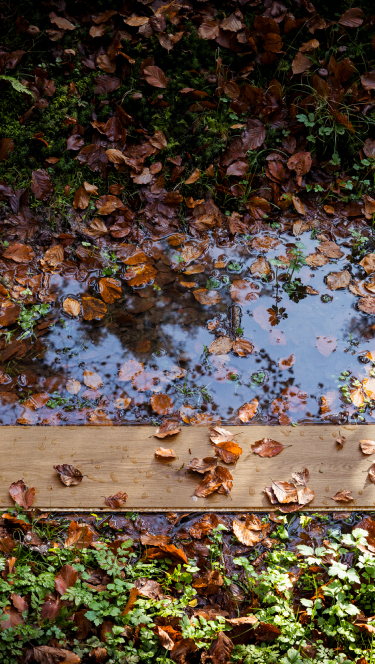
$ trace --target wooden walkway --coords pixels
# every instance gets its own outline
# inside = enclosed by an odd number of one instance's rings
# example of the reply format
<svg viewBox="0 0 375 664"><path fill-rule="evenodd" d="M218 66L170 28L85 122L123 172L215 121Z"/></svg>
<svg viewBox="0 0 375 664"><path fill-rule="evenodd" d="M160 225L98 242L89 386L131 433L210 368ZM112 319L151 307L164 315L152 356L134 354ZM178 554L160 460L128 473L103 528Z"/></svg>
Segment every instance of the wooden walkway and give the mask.
<svg viewBox="0 0 375 664"><path fill-rule="evenodd" d="M121 490L128 494L127 504L121 511L230 511L237 510L268 511L272 507L262 490L272 480L289 480L293 472L308 468L310 472L309 486L315 491L315 499L304 511L371 509L375 511L375 485L369 481L367 474L375 456L364 456L357 445L362 439L375 439L375 425L361 426L348 425L343 427L318 425L291 427L227 427L237 434L236 440L244 450L237 464L227 466L233 476L233 488L230 496L214 494L206 498L196 498L193 491L203 476L186 472L185 467L192 458L213 456L213 448L209 440L208 427L185 427L178 435L161 440L154 437L155 427L0 427L0 508L4 509L12 505L8 490L11 483L23 478L28 486L36 489L35 506L44 509L79 511L87 510L95 512L105 509L104 496L110 496ZM251 444L265 437L269 437L289 446L274 458L261 458L252 453ZM85 476L80 486L66 487L61 483L52 466L64 463L71 464L79 468ZM154 452L160 446L174 449L177 458L166 463L156 460ZM351 490L354 500L350 503L337 503L329 498L342 489ZM335 441L340 431L347 438L342 450Z"/></svg>

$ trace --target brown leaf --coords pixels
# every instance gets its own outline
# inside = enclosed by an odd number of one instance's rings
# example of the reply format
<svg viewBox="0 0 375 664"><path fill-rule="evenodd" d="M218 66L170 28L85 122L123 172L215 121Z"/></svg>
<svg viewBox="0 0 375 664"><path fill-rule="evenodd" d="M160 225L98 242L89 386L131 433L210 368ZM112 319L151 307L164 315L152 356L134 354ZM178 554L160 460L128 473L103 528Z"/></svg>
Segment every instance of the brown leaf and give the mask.
<svg viewBox="0 0 375 664"><path fill-rule="evenodd" d="M106 177L107 169L108 157L105 150L99 145L94 144L90 144L90 145L83 147L80 151L77 157L77 161L82 164L86 164L93 172L98 172L102 178Z"/></svg>
<svg viewBox="0 0 375 664"><path fill-rule="evenodd" d="M319 267L323 266L329 262L327 257L321 254L311 254L306 257L306 263L311 267Z"/></svg>
<svg viewBox="0 0 375 664"><path fill-rule="evenodd" d="M224 442L232 441L234 436L231 432L225 429L218 426L209 428L210 439L213 444L218 444Z"/></svg>
<svg viewBox="0 0 375 664"><path fill-rule="evenodd" d="M213 594L219 591L219 590L223 585L223 578L218 570L209 570L199 577L193 581L192 585L200 594L207 595Z"/></svg>
<svg viewBox="0 0 375 664"><path fill-rule="evenodd" d="M209 305L217 304L221 299L221 298L218 292L214 290L210 290L203 288L193 291L194 298L201 304L211 306Z"/></svg>
<svg viewBox="0 0 375 664"><path fill-rule="evenodd" d="M358 307L361 311L370 315L374 315L375 313L375 297L373 296L364 296L366 297L361 297L358 301Z"/></svg>
<svg viewBox="0 0 375 664"><path fill-rule="evenodd" d="M295 170L297 176L302 176L306 174L310 171L312 163L312 158L310 152L298 152L291 156L288 161L287 165L290 170Z"/></svg>
<svg viewBox="0 0 375 664"><path fill-rule="evenodd" d="M232 641L224 632L220 632L217 638L213 642L210 648L209 653L212 663L213 664L229 664L234 646Z"/></svg>
<svg viewBox="0 0 375 664"><path fill-rule="evenodd" d="M343 448L343 446L346 441L346 437L341 435L339 435L336 439L336 441L335 442L340 446L338 447Z"/></svg>
<svg viewBox="0 0 375 664"><path fill-rule="evenodd" d="M280 629L274 625L262 622L261 621L253 632L258 642L270 642L275 640L281 633Z"/></svg>
<svg viewBox="0 0 375 664"><path fill-rule="evenodd" d="M344 254L336 243L331 241L324 241L317 247L320 252L325 256L329 258L336 259L341 258Z"/></svg>
<svg viewBox="0 0 375 664"><path fill-rule="evenodd" d="M98 218L91 219L89 226L85 230L86 234L95 239L96 239L105 235L109 232L106 226L103 221Z"/></svg>
<svg viewBox="0 0 375 664"><path fill-rule="evenodd" d="M121 283L116 279L109 277L104 277L99 280L99 290L104 302L112 304L115 300L121 298L122 294Z"/></svg>
<svg viewBox="0 0 375 664"><path fill-rule="evenodd" d="M375 461L370 468L368 472L368 477L371 482L375 484Z"/></svg>
<svg viewBox="0 0 375 664"><path fill-rule="evenodd" d="M216 39L219 35L220 30L218 25L216 21L212 20L204 19L200 25L198 30L198 34L201 39L211 40L212 39Z"/></svg>
<svg viewBox="0 0 375 664"><path fill-rule="evenodd" d="M238 413L239 419L243 422L247 422L254 417L258 408L259 403L257 399L255 399L251 402L243 405L239 410L239 415Z"/></svg>
<svg viewBox="0 0 375 664"><path fill-rule="evenodd" d="M10 259L18 263L28 263L32 261L35 255L31 246L19 243L15 243L9 245L3 253L3 257Z"/></svg>
<svg viewBox="0 0 375 664"><path fill-rule="evenodd" d="M255 284L244 279L235 279L230 288L231 299L235 302L241 305L249 304L253 301L257 300L259 296L259 286Z"/></svg>
<svg viewBox="0 0 375 664"><path fill-rule="evenodd" d="M282 370L287 369L294 365L296 360L295 356L296 355L292 354L290 356L286 358L282 358L278 361L279 369Z"/></svg>
<svg viewBox="0 0 375 664"><path fill-rule="evenodd" d="M215 449L215 455L220 458L224 462L228 464L236 462L242 454L242 448L236 443L232 441L226 441L214 445Z"/></svg>
<svg viewBox="0 0 375 664"><path fill-rule="evenodd" d="M363 14L363 9L356 7L348 10L339 18L338 23L346 27L358 28L363 23L363 19L361 18Z"/></svg>
<svg viewBox="0 0 375 664"><path fill-rule="evenodd" d="M85 523L80 524L76 521L72 521L69 526L68 532L68 536L65 541L64 546L66 548L77 549L75 548L81 549L88 548L92 544L93 540L93 533Z"/></svg>
<svg viewBox="0 0 375 664"><path fill-rule="evenodd" d="M366 439L359 442L359 445L363 454L369 455L375 453L375 441L368 439Z"/></svg>
<svg viewBox="0 0 375 664"><path fill-rule="evenodd" d="M317 337L316 346L318 350L324 357L328 357L332 352L336 350L338 341L336 338L331 335L329 336Z"/></svg>
<svg viewBox="0 0 375 664"><path fill-rule="evenodd" d="M164 438L169 436L178 434L181 430L181 428L176 420L165 420L157 429L154 434L154 436L160 439L164 439Z"/></svg>
<svg viewBox="0 0 375 664"><path fill-rule="evenodd" d="M195 488L195 495L199 497L205 497L216 491L222 494L229 494L233 485L232 476L228 469L222 466L217 466L213 471L206 473L201 483Z"/></svg>
<svg viewBox="0 0 375 664"><path fill-rule="evenodd" d="M94 372L88 371L90 370L85 370L84 373L84 384L88 387L96 390L97 389L103 384L103 380L101 376L98 374Z"/></svg>
<svg viewBox="0 0 375 664"><path fill-rule="evenodd" d="M298 51L292 62L292 69L293 75L301 74L307 71L312 66L313 62L310 58L305 55L302 52Z"/></svg>
<svg viewBox="0 0 375 664"><path fill-rule="evenodd" d="M29 509L33 503L35 498L35 488L28 488L22 479L17 482L12 483L9 489L9 493L12 499L21 507L25 509Z"/></svg>
<svg viewBox="0 0 375 664"><path fill-rule="evenodd" d="M294 484L289 483L284 481L272 481L272 488L278 502L282 504L286 503L286 504L298 501L298 497L297 490Z"/></svg>
<svg viewBox="0 0 375 664"><path fill-rule="evenodd" d="M327 285L330 290L336 290L342 288L346 288L349 284L351 280L351 275L346 269L340 272L336 272L332 273L327 276Z"/></svg>
<svg viewBox="0 0 375 664"><path fill-rule="evenodd" d="M284 445L272 439L268 438L263 438L262 440L258 441L251 445L253 452L261 457L265 457L270 458L275 456L279 454L284 449Z"/></svg>
<svg viewBox="0 0 375 664"><path fill-rule="evenodd" d="M71 565L65 564L61 569L59 573L55 578L54 583L56 591L61 595L64 595L67 589L74 586L78 579L78 572Z"/></svg>
<svg viewBox="0 0 375 664"><path fill-rule="evenodd" d="M332 498L334 500L338 502L349 502L353 500L353 498L351 494L351 491L345 490L341 490L335 494Z"/></svg>
<svg viewBox="0 0 375 664"><path fill-rule="evenodd" d="M293 204L297 212L302 215L305 215L305 208L303 204L297 196L293 195L292 198ZM294 224L293 226L293 232L294 230Z"/></svg>
<svg viewBox="0 0 375 664"><path fill-rule="evenodd" d="M254 346L250 341L240 338L236 338L233 344L233 352L241 357L245 357L250 354L254 353Z"/></svg>
<svg viewBox="0 0 375 664"><path fill-rule="evenodd" d="M156 633L158 634L160 641L161 646L164 648L169 651L173 649L174 645L174 642L170 637L167 632L162 629L161 627L157 626L156 629Z"/></svg>
<svg viewBox="0 0 375 664"><path fill-rule="evenodd" d="M250 269L251 274L262 277L263 275L267 276L270 272L270 265L265 258L264 256L258 258L255 262L251 264Z"/></svg>
<svg viewBox="0 0 375 664"><path fill-rule="evenodd" d="M199 178L201 173L199 169L198 168L194 170L189 177L185 182L185 184L192 184L196 182Z"/></svg>
<svg viewBox="0 0 375 664"><path fill-rule="evenodd" d="M217 466L218 460L214 457L207 457L202 459L194 458L187 464L186 469L187 471L196 472L203 474L213 471Z"/></svg>
<svg viewBox="0 0 375 664"><path fill-rule="evenodd" d="M31 189L34 195L37 200L45 201L49 199L53 192L53 186L49 175L46 170L40 169L32 172L32 180Z"/></svg>
<svg viewBox="0 0 375 664"><path fill-rule="evenodd" d="M9 536L10 537L4 537L0 538L0 551L4 553L9 553L14 550L17 546L17 545L13 538Z"/></svg>
<svg viewBox="0 0 375 664"><path fill-rule="evenodd" d="M155 451L155 455L157 458L164 459L172 459L176 458L176 455L173 449L169 448L170 449L160 447Z"/></svg>
<svg viewBox="0 0 375 664"><path fill-rule="evenodd" d="M160 393L152 395L150 401L152 409L160 415L167 415L173 411L173 403L170 397L165 394Z"/></svg>
<svg viewBox="0 0 375 664"><path fill-rule="evenodd" d="M119 374L119 378L117 379L121 382L131 381L135 376L137 376L144 371L144 364L132 359L124 363L120 369Z"/></svg>
<svg viewBox="0 0 375 664"><path fill-rule="evenodd" d="M8 159L10 153L14 151L14 141L10 138L4 138L0 140L0 162L4 161Z"/></svg>
<svg viewBox="0 0 375 664"><path fill-rule="evenodd" d="M208 348L208 352L211 354L218 355L229 353L232 349L233 343L230 337L226 336L222 336L216 338L210 345Z"/></svg>
<svg viewBox="0 0 375 664"><path fill-rule="evenodd" d="M90 199L88 192L83 188L85 187L80 186L76 192L73 201L73 207L76 209L86 209L88 206Z"/></svg>
<svg viewBox="0 0 375 664"><path fill-rule="evenodd" d="M107 312L107 308L104 302L93 297L82 297L83 318L88 321L93 320L101 320Z"/></svg>
<svg viewBox="0 0 375 664"><path fill-rule="evenodd" d="M63 649L50 646L40 645L42 646L33 646L33 657L35 661L39 664L78 664L81 662L81 658L73 652L68 650Z"/></svg>
<svg viewBox="0 0 375 664"><path fill-rule="evenodd" d="M258 236L251 241L252 248L258 251L267 252L277 247L281 242L276 238L271 237L267 236Z"/></svg>
<svg viewBox="0 0 375 664"><path fill-rule="evenodd" d="M80 314L81 306L78 300L76 300L70 297L69 297L64 300L63 304L63 308L66 313L72 316L77 316Z"/></svg>
<svg viewBox="0 0 375 664"><path fill-rule="evenodd" d="M76 486L82 482L83 476L81 472L76 468L69 464L62 464L53 467L59 475L59 477L62 483L67 486Z"/></svg>
<svg viewBox="0 0 375 664"><path fill-rule="evenodd" d="M128 496L125 492L121 491L118 492L118 493L112 496L106 497L105 497L104 501L106 505L114 509L118 509L122 507L126 502Z"/></svg>
<svg viewBox="0 0 375 664"><path fill-rule="evenodd" d="M254 514L248 515L247 513L245 522L235 517L232 524L234 534L241 543L247 546L253 546L263 539L266 533L264 531L263 525L259 518Z"/></svg>
<svg viewBox="0 0 375 664"><path fill-rule="evenodd" d="M14 628L18 625L24 624L24 620L17 610L14 607L10 606L2 609L3 616L8 616L7 620L1 620L0 625L0 629L3 631L10 628Z"/></svg>
<svg viewBox="0 0 375 664"><path fill-rule="evenodd" d="M75 30L75 26L68 20L55 14L54 12L50 12L49 16L51 23L55 24L59 28L63 30Z"/></svg>
<svg viewBox="0 0 375 664"><path fill-rule="evenodd" d="M237 14L232 13L226 18L221 21L220 28L223 30L227 30L233 32L238 32L242 27L242 23L240 19L235 15Z"/></svg>
<svg viewBox="0 0 375 664"><path fill-rule="evenodd" d="M161 88L167 88L167 82L165 76L163 72L159 67L153 66L148 66L143 70L143 74L147 82L154 87Z"/></svg>
<svg viewBox="0 0 375 664"><path fill-rule="evenodd" d="M246 204L250 215L255 219L259 220L263 219L264 215L269 213L271 209L270 203L264 198L255 196L249 199ZM255 146L247 149L254 149L261 146L265 138L265 130L263 126L259 123L262 127L263 131L260 131L258 126L254 128L254 135L251 144Z"/></svg>

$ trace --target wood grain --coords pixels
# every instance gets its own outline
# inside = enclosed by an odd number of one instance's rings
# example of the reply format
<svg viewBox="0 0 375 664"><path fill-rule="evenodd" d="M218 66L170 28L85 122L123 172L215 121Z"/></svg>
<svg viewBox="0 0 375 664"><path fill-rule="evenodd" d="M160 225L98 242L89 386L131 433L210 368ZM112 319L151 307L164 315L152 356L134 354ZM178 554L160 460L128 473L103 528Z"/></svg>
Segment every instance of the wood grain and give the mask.
<svg viewBox="0 0 375 664"><path fill-rule="evenodd" d="M340 427L318 425L292 427L267 426L227 427L236 434L235 440L243 447L243 454L235 465L228 466L233 476L233 489L230 497L216 494L204 499L192 495L202 476L186 472L184 467L194 457L213 456L213 448L210 444L207 427L186 427L176 436L160 440L154 438L154 427L1 427L0 442L1 465L0 476L0 508L6 508L13 504L7 492L11 483L23 477L27 485L36 487L36 499L34 505L43 509L96 511L106 509L103 497L125 490L129 497L124 511L198 511L267 510L272 507L262 491L273 480L289 480L292 472L308 467L310 474L309 486L315 491L315 500L307 507L311 511L333 509L375 509L375 485L369 482L367 473L375 457L362 455L358 442L363 439L375 439L375 426L343 426L340 431L347 439L343 449L339 449L335 441ZM265 437L270 437L289 446L273 459L260 458L252 453L251 444ZM52 466L66 462L78 467L85 476L78 487L64 487ZM173 461L165 463L155 459L154 452L160 446L173 448L177 456ZM329 498L341 489L351 489L354 499L350 504L337 503Z"/></svg>

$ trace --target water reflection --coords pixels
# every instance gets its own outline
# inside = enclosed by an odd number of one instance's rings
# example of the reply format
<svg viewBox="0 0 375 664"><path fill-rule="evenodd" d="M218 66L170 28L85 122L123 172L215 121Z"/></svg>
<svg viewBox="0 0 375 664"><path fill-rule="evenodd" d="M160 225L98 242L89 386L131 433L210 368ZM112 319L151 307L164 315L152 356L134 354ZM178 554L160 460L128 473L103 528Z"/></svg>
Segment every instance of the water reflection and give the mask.
<svg viewBox="0 0 375 664"><path fill-rule="evenodd" d="M244 404L257 399L260 407L250 424L269 423L344 422L358 416L358 409L341 397L339 377L344 370L361 381L373 366L361 361L366 351L375 349L373 320L356 309L357 296L346 290L328 290L325 277L330 273L348 269L354 277L364 278L364 270L349 261L350 253L344 247L344 256L316 269L305 265L297 275L299 280L293 293L286 293L283 287L283 269L273 269L266 275L255 274L251 267L259 257L282 260L297 240L289 230L281 235L269 229L265 235L279 239L279 245L265 254L252 247L248 238L226 247L213 237L205 254L191 264L196 267L182 272L177 261L179 248L170 247L166 238L158 243L157 277L154 284L135 290L127 285L126 265L115 275L122 283L123 297L108 306L108 314L103 320L92 322L72 318L63 311L62 304L66 296L99 295L98 281L103 274L94 261L65 268L62 273L49 275L49 287L57 293L55 325L25 356L5 362L1 388L0 423L5 424L119 424L160 422L160 415L150 407L151 394L165 393L173 400L173 414L179 417L182 406L190 406L189 412L229 424L239 424L238 410ZM254 353L242 356L231 351L212 355L207 349L218 334L231 338L240 337L253 343ZM119 379L120 369L129 359L144 364L142 376L126 380ZM221 296L213 305L200 304L194 296L194 291L206 288L207 284ZM319 241L308 230L299 238L306 247L305 254L315 253ZM232 283L240 280L248 281L243 298L234 303ZM103 382L93 388L85 378L85 371L98 374ZM50 397L49 405L30 403L33 394L43 393ZM68 379L78 380L81 386L76 395L66 391ZM368 408L360 417L365 421L373 421Z"/></svg>

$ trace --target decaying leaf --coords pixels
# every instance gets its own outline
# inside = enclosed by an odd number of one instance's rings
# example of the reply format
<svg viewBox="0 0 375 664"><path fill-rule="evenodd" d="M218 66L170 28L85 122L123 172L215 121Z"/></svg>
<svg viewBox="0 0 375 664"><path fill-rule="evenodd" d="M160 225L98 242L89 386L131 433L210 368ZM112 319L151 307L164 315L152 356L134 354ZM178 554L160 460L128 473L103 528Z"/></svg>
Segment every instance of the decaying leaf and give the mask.
<svg viewBox="0 0 375 664"><path fill-rule="evenodd" d="M339 491L333 496L332 495L332 499L338 502L350 502L353 500L352 493L351 491L345 490L343 489Z"/></svg>
<svg viewBox="0 0 375 664"><path fill-rule="evenodd" d="M128 496L125 492L121 491L118 492L118 493L112 496L107 497L106 496L104 501L106 505L114 509L118 509L122 507L126 502Z"/></svg>
<svg viewBox="0 0 375 664"><path fill-rule="evenodd" d="M82 297L83 318L88 321L95 320L101 320L107 312L107 308L105 304L100 300L96 298L92 297Z"/></svg>
<svg viewBox="0 0 375 664"><path fill-rule="evenodd" d="M202 459L194 458L187 464L186 469L187 471L196 472L203 474L213 471L217 466L218 460L214 457L206 457Z"/></svg>
<svg viewBox="0 0 375 664"><path fill-rule="evenodd" d="M375 461L370 468L368 472L368 477L371 482L375 484Z"/></svg>
<svg viewBox="0 0 375 664"><path fill-rule="evenodd" d="M218 303L221 299L220 295L217 291L213 290L209 290L202 288L192 292L195 298L200 304L211 306L212 305Z"/></svg>
<svg viewBox="0 0 375 664"><path fill-rule="evenodd" d="M339 272L333 272L327 276L327 285L330 290L336 290L342 288L346 288L349 284L351 280L351 274L346 270Z"/></svg>
<svg viewBox="0 0 375 664"><path fill-rule="evenodd" d="M199 497L206 497L214 492L227 495L229 494L233 486L232 476L228 469L222 466L217 466L213 471L206 473L201 483L196 488L194 494Z"/></svg>
<svg viewBox="0 0 375 664"><path fill-rule="evenodd" d="M176 455L173 449L169 448L170 449L159 447L155 452L155 457L159 459L172 459L176 458Z"/></svg>
<svg viewBox="0 0 375 664"><path fill-rule="evenodd" d="M235 435L229 431L219 426L209 428L209 433L210 439L213 444L218 444L224 442L232 441Z"/></svg>
<svg viewBox="0 0 375 664"><path fill-rule="evenodd" d="M150 401L152 409L160 415L167 415L173 411L173 403L170 397L167 395L159 393L160 394L155 394L151 396L151 400Z"/></svg>
<svg viewBox="0 0 375 664"><path fill-rule="evenodd" d="M251 445L251 447L254 453L261 457L265 457L270 458L275 456L282 452L284 445L272 439L268 438L263 438L262 440L258 441Z"/></svg>
<svg viewBox="0 0 375 664"><path fill-rule="evenodd" d="M182 430L177 420L165 420L157 429L154 434L155 437L162 439L169 436L178 434Z"/></svg>
<svg viewBox="0 0 375 664"><path fill-rule="evenodd" d="M346 437L341 435L339 435L336 439L335 443L336 442L341 449L346 441Z"/></svg>
<svg viewBox="0 0 375 664"><path fill-rule="evenodd" d="M69 297L64 300L63 305L64 312L72 316L77 316L80 314L81 306L79 301L73 298Z"/></svg>
<svg viewBox="0 0 375 664"><path fill-rule="evenodd" d="M257 399L254 399L252 402L245 404L239 409L239 414L238 412L239 419L243 422L247 422L251 419L253 418L257 411L259 403Z"/></svg>
<svg viewBox="0 0 375 664"><path fill-rule="evenodd" d="M375 441L368 439L366 439L361 441L360 440L359 445L361 450L364 454L369 455L375 453Z"/></svg>
<svg viewBox="0 0 375 664"><path fill-rule="evenodd" d="M212 342L208 348L208 351L210 354L221 355L228 353L232 350L233 343L232 339L228 336L222 336L217 338Z"/></svg>
<svg viewBox="0 0 375 664"><path fill-rule="evenodd" d="M76 468L69 464L62 464L60 465L54 466L54 468L58 474L61 481L64 485L69 486L76 486L82 482L83 476L81 472Z"/></svg>
<svg viewBox="0 0 375 664"><path fill-rule="evenodd" d="M220 458L223 462L228 463L232 463L236 462L242 453L242 449L236 442L231 441L224 442L218 443L214 445L215 449L215 455Z"/></svg>
<svg viewBox="0 0 375 664"><path fill-rule="evenodd" d="M21 507L25 509L29 509L33 503L35 498L35 489L27 487L22 478L21 480L11 484L9 489L9 493L12 499Z"/></svg>

